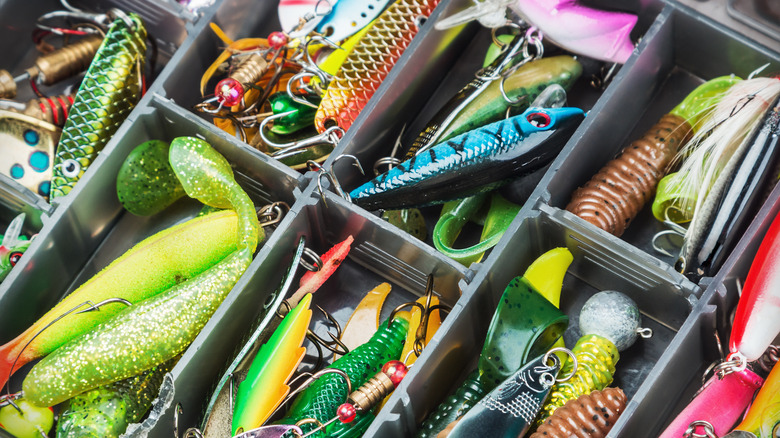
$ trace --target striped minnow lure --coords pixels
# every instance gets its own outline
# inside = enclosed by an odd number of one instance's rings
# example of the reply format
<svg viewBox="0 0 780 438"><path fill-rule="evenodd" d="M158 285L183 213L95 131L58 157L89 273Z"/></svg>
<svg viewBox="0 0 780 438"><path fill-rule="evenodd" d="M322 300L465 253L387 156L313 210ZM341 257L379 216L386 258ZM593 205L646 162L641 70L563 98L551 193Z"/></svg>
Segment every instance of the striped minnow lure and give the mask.
<svg viewBox="0 0 780 438"><path fill-rule="evenodd" d="M439 203L472 195L492 189L513 177L518 177L540 168L554 159L584 117L582 109L568 107L551 109L534 108L527 109L523 114L464 133L411 158L349 193L355 203L370 210L406 208Z"/></svg>
<svg viewBox="0 0 780 438"><path fill-rule="evenodd" d="M370 99L419 30L418 23L419 17L428 17L440 0L398 0L376 19L372 27L356 45L345 60L335 78L331 81L321 102L315 117L315 127L321 133L334 124L347 130Z"/></svg>
<svg viewBox="0 0 780 438"><path fill-rule="evenodd" d="M79 88L64 126L54 161L51 191L51 199L67 195L130 112L140 98L143 66L145 61L146 39L147 35L143 22L138 15L131 13L126 15L133 24L131 29L122 17L112 23Z"/></svg>

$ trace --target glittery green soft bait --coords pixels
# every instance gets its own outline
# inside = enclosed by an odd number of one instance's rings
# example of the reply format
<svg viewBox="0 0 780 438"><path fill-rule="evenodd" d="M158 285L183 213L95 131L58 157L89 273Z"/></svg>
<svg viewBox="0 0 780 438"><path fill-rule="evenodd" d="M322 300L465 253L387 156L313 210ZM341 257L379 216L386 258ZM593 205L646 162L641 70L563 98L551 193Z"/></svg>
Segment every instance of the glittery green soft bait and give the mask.
<svg viewBox="0 0 780 438"><path fill-rule="evenodd" d="M121 18L114 21L110 26L103 41L91 63L77 93L62 132L54 161L51 194L51 199L67 195L135 106L141 95L140 85L142 81L140 75L144 67L147 34L141 18L133 13L129 13L131 27Z"/></svg>
<svg viewBox="0 0 780 438"><path fill-rule="evenodd" d="M91 332L63 346L34 366L23 382L23 390L29 401L40 406L51 406L88 390L133 376L169 360L184 350L198 334L250 264L261 232L252 202L235 181L230 167L226 160L204 141L198 139L182 137L171 142L170 155L171 165L188 195L212 206L235 209L239 217L237 250L203 273L160 294L123 310Z"/></svg>
<svg viewBox="0 0 780 438"><path fill-rule="evenodd" d="M151 406L157 395L165 374L172 368L174 359L134 377L120 381L82 393L66 402L60 415L57 427L57 438L117 438L124 433L128 425L140 421Z"/></svg>

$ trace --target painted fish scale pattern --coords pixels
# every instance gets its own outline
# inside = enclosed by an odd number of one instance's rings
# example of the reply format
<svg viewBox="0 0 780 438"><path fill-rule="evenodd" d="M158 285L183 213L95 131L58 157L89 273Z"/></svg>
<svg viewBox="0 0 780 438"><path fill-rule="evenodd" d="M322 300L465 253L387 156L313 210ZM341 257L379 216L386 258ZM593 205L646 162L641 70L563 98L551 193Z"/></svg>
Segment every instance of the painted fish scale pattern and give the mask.
<svg viewBox="0 0 780 438"><path fill-rule="evenodd" d="M422 181L428 178L468 164L485 161L511 150L525 138L520 128L512 119L497 122L479 130L468 132L436 146L391 169L384 174L355 189L350 195L354 200L366 197L412 183Z"/></svg>
<svg viewBox="0 0 780 438"><path fill-rule="evenodd" d="M354 47L329 85L317 111L315 118L315 127L321 133L334 123L345 130L349 128L373 95L419 30L416 23L418 17L429 17L440 0L398 0L377 18L374 24Z"/></svg>
<svg viewBox="0 0 780 438"><path fill-rule="evenodd" d="M54 161L51 195L52 199L66 195L73 187L137 103L140 96L140 83L139 70L143 71L146 47L145 42L147 35L142 20L132 12L129 16L135 25L135 29L129 29L123 20L119 19L112 23L103 42L97 52L76 95L67 120L64 125ZM73 165L69 160L74 160L80 164L77 174L73 177L74 169L63 169L64 164Z"/></svg>
<svg viewBox="0 0 780 438"><path fill-rule="evenodd" d="M336 361L329 367L344 371L349 377L353 391L363 384L380 371L382 367L388 360L399 360L409 323L405 319L397 318L389 325L383 323L370 340ZM338 406L344 403L348 395L346 383L342 377L336 374L326 374L315 381L297 397L289 413L281 422L290 424L308 418L313 418L323 423L334 417ZM311 431L316 426L309 424L301 426L304 432ZM313 436L323 436L319 433Z"/></svg>
<svg viewBox="0 0 780 438"><path fill-rule="evenodd" d="M554 412L568 401L596 390L602 390L612 382L616 364L619 358L619 352L613 343L607 339L597 335L587 335L580 338L572 351L575 355L578 364L576 373L569 380L556 383L552 389L550 396L540 414L537 425L541 425ZM572 362L567 362L560 373L563 377L570 375L573 366Z"/></svg>

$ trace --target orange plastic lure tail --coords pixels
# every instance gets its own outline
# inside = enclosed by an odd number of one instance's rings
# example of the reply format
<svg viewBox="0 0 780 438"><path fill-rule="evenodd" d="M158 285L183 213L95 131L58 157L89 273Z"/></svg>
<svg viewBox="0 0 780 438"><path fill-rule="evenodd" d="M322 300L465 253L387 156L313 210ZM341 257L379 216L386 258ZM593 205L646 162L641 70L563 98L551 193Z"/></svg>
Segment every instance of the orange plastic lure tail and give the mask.
<svg viewBox="0 0 780 438"><path fill-rule="evenodd" d="M321 257L323 264L320 270L313 272L308 272L301 277L299 289L286 301L291 307L296 306L305 294L317 291L322 284L331 276L340 265L349 253L354 238L350 235L343 241L333 247Z"/></svg>
<svg viewBox="0 0 780 438"><path fill-rule="evenodd" d="M337 125L346 131L373 95L419 30L418 23L419 17L428 17L440 0L398 0L376 19L373 25L355 46L326 90L315 117L315 128L321 133L331 126Z"/></svg>

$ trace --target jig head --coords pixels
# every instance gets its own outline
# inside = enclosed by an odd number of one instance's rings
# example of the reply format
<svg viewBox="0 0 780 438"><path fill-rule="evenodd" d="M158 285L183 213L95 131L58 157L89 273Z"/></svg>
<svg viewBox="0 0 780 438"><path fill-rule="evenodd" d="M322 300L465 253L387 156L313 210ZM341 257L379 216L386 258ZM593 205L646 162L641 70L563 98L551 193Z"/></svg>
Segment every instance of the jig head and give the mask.
<svg viewBox="0 0 780 438"><path fill-rule="evenodd" d="M634 45L630 38L630 34L637 20L637 16L632 14L595 9L581 5L577 0L517 0L509 7L542 31L546 38L569 51L607 62L625 63L633 51Z"/></svg>

